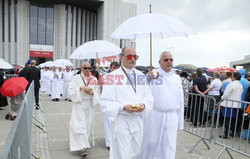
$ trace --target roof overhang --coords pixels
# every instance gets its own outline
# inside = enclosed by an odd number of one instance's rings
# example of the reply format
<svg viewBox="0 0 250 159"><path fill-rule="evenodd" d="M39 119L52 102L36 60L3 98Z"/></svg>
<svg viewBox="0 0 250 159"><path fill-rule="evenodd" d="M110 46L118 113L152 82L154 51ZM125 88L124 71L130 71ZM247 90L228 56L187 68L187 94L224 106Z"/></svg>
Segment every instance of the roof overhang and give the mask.
<svg viewBox="0 0 250 159"><path fill-rule="evenodd" d="M66 4L75 6L89 10L93 11L97 11L98 7L102 5L104 1L105 0L28 0L30 1L45 3L47 3L52 4L50 3L57 4Z"/></svg>

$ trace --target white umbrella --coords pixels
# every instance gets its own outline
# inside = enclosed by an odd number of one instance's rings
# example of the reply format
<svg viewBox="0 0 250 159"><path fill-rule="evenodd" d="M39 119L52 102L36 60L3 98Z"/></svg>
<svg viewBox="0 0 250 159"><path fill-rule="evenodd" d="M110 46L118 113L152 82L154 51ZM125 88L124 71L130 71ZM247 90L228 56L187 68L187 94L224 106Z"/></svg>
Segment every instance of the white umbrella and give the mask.
<svg viewBox="0 0 250 159"><path fill-rule="evenodd" d="M63 67L68 66L73 66L73 65L69 60L65 59L58 59L54 61L54 64L57 66Z"/></svg>
<svg viewBox="0 0 250 159"><path fill-rule="evenodd" d="M93 40L95 41L90 41L85 43L80 46L73 52L69 58L72 59L93 59L105 57L110 56L115 56L121 53L121 49L116 45L110 42L103 40Z"/></svg>
<svg viewBox="0 0 250 159"><path fill-rule="evenodd" d="M116 29L111 35L112 38L119 39L117 38L126 39L135 39L150 38L150 34L151 32L153 38L164 38L176 36L187 36L191 34L194 34L190 28L182 22L175 18L175 17L154 13L149 13L141 15L140 15L130 18L124 22L119 26Z"/></svg>
<svg viewBox="0 0 250 159"><path fill-rule="evenodd" d="M52 61L48 61L44 63L45 68L46 67L50 67L54 66L54 63Z"/></svg>
<svg viewBox="0 0 250 159"><path fill-rule="evenodd" d="M5 59L0 58L0 69L12 69L13 67L13 66L4 60Z"/></svg>
<svg viewBox="0 0 250 159"><path fill-rule="evenodd" d="M152 38L164 38L176 36L187 36L193 34L194 34L191 29L182 22L175 18L171 16L162 15L162 14L151 13L151 5L150 8L150 13L137 16L130 18L121 24L111 35L112 38L119 39L136 39L149 38L150 40L150 70L152 70Z"/></svg>

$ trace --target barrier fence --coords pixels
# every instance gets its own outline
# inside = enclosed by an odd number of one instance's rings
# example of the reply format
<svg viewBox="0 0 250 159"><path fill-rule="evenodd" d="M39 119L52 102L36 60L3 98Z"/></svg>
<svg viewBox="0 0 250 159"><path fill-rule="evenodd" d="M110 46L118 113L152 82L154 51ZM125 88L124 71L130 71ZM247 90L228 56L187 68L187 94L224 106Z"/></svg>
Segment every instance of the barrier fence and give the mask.
<svg viewBox="0 0 250 159"><path fill-rule="evenodd" d="M245 113L245 111L250 102L237 101L233 100L220 100L220 96L210 96L200 95L192 93L184 93L185 105L185 126L184 131L185 131L200 138L191 148L189 152L193 151L202 140L209 150L210 148L207 142L212 143L219 145L223 147L221 151L217 156L216 159L220 158L220 157L225 150L232 159L233 159L233 155L228 151L230 150L250 158L250 126L249 122L250 118L249 114Z"/></svg>
<svg viewBox="0 0 250 159"><path fill-rule="evenodd" d="M35 102L34 93L34 86L33 81L29 88L24 99L21 104L17 117L14 122L11 129L6 141L1 152L0 153L0 159L30 159L31 157L31 136L32 122L34 106Z"/></svg>
<svg viewBox="0 0 250 159"><path fill-rule="evenodd" d="M190 150L189 152L192 152L198 145L202 140L208 149L210 149L210 148L206 141L211 142L211 141L213 137L213 131L214 123L215 109L216 101L214 97L210 96L205 96L197 94L191 93L184 93L185 107L185 114L184 112L185 119L185 126L184 131L185 131L200 138L194 145Z"/></svg>
<svg viewBox="0 0 250 159"><path fill-rule="evenodd" d="M250 103L250 102L237 101L233 100L227 100L229 99L225 100L221 100L218 107L218 115L216 127L216 134L215 143L222 146L223 148L216 158L216 159L220 157L223 152L226 151L230 157L232 159L233 157L228 149L238 153L239 153L247 157L250 157L250 126L249 121L250 119L247 113L245 113L247 107Z"/></svg>

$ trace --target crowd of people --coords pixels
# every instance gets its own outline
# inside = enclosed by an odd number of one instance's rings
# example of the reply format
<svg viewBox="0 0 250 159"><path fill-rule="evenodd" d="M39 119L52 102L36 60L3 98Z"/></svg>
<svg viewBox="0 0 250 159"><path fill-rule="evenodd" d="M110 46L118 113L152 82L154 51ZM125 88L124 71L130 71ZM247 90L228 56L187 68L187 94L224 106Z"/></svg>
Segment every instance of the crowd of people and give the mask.
<svg viewBox="0 0 250 159"><path fill-rule="evenodd" d="M185 72L179 73L182 79L183 91L185 92L184 97L186 113L185 114L187 119L189 119L194 127L201 126L205 126L205 123L213 121L212 120L214 117L214 127L216 124L216 119L219 114L219 126L224 125L224 135L220 135L221 138L228 139L230 135L230 137L239 137L241 133L241 128L248 130L249 128L249 118L243 119L243 115L250 112L246 112L248 105L239 103L240 101L244 102L250 102L250 83L248 80L245 69L241 69L237 72L228 72L224 73L214 72L213 77L206 76L201 68L198 68L194 74L193 72L190 76ZM204 95L212 97L215 99L215 104L212 100L205 102L205 97ZM190 99L190 95L187 93L193 93L198 95ZM220 75L225 74L225 79ZM219 113L218 108L220 108Z"/></svg>
<svg viewBox="0 0 250 159"><path fill-rule="evenodd" d="M99 70L87 62L83 62L81 66L81 70L77 72L67 65L64 69L54 66L37 69L35 60L28 60L25 67L19 72L19 76L26 78L30 84L34 80L35 109L40 109L39 96L39 89L49 96L53 102L57 102L61 100L72 102L73 106L69 124L70 151L79 151L81 156L86 156L91 146L89 142L90 133L92 128L94 107L99 106L103 112L103 116L106 147L110 150L110 159L161 159L166 158L171 159L175 158L176 149L177 131L184 129L184 113L190 105L189 92L201 95L195 99L195 104L201 108L195 110L193 106L190 110L190 119L194 127L201 126L207 122L203 116L205 111L209 116L208 110L216 110L216 105L210 105L205 109L204 99L202 96L206 95L214 97L217 103L222 99L228 99L240 101L250 101L250 90L249 83L246 79L244 69L238 72L226 74L226 79L221 80L221 74L217 71L212 78L208 78L203 74L203 70L199 68L195 72L190 75L185 72L177 73L172 69L174 60L173 56L169 51L164 51L159 58L159 63L160 67L148 72L146 75L135 68L136 62L139 57L136 53L135 49L128 47L124 47L120 55L121 65L117 62L112 62L108 71L102 76ZM244 113L241 105L226 103L221 103L224 109L220 111L225 118L225 132L222 138L228 138L228 134L232 136L234 131L230 133L230 128L235 127L240 128L240 119L235 118L241 116L236 114ZM0 95L1 103L6 104L2 98ZM4 79L0 79L1 84ZM156 78L157 73L160 77Z"/></svg>

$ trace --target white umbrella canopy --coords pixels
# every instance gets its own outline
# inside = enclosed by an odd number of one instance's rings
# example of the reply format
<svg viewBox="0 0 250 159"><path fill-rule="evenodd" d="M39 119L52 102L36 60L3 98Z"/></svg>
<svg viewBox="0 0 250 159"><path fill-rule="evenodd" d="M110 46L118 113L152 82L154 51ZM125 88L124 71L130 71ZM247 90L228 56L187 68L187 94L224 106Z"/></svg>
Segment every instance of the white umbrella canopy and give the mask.
<svg viewBox="0 0 250 159"><path fill-rule="evenodd" d="M148 13L146 14L140 15L130 18L124 22L119 26L116 29L111 35L112 38L119 39L117 38L126 39L137 39L150 38L150 34L151 32L153 38L163 38L181 36L187 36L195 33L189 28L189 27L179 20L174 17L155 13Z"/></svg>
<svg viewBox="0 0 250 159"><path fill-rule="evenodd" d="M54 63L55 65L60 67L73 66L73 65L69 60L65 59L58 59L54 61Z"/></svg>
<svg viewBox="0 0 250 159"><path fill-rule="evenodd" d="M5 59L0 58L0 69L12 69L13 67L13 66L4 60Z"/></svg>
<svg viewBox="0 0 250 159"><path fill-rule="evenodd" d="M121 53L121 49L116 45L110 42L103 40L93 40L95 41L90 41L85 43L80 46L73 52L69 58L72 59L93 59L105 57L110 56L115 56Z"/></svg>

